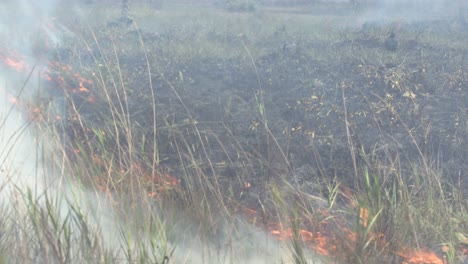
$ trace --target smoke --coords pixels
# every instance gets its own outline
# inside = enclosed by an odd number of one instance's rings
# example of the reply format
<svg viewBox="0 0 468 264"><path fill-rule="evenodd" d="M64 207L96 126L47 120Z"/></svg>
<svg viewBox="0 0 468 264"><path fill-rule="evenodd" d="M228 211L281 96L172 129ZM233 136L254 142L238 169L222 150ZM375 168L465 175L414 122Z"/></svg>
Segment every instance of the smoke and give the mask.
<svg viewBox="0 0 468 264"><path fill-rule="evenodd" d="M15 1L9 0L0 2L0 36L2 40L0 44L0 54L2 59L12 56L22 64L22 71L18 73L4 65L0 66L0 150L0 165L7 177L3 179L3 185L7 182L16 189L30 188L38 191L47 189L44 185L46 169L41 162L43 158L40 154L39 146L43 143L40 135L31 129L24 117L24 113L19 112L17 106L28 102L36 92L42 80L38 76L39 71L43 70L44 65L36 59L33 53L39 40L53 42L58 38L48 33L47 22L50 18L50 12L55 5L55 1L49 0L42 1L24 0Z"/></svg>
<svg viewBox="0 0 468 264"><path fill-rule="evenodd" d="M23 102L30 100L41 86L38 72L47 65L43 58L38 56L37 49L52 49L61 43L61 35L71 34L64 26L54 23L52 13L58 1L13 0L0 2L0 35L2 40L0 44L2 55L7 56L10 49L21 55L30 66L27 71L18 74L0 65L0 195L1 203L11 210L18 212L17 204L24 204L28 192L32 193L33 199L45 207L47 197L59 205L58 211L63 221L74 208L79 208L82 214L88 216L87 221L95 230L99 230L106 248L119 251L117 258L125 258L122 248L122 232L135 223L138 214L129 214L130 208L116 208L104 194L89 191L80 186L60 160L60 154L50 153L49 139L31 125L17 106ZM176 248L172 257L174 263L295 263L289 241L279 242L264 231L238 218L237 220L225 221L222 234L208 240L203 238L198 225L189 221L182 221L182 226L187 229L176 229L168 239L167 249ZM137 230L129 233L134 235L129 240L136 241L149 248L152 240L149 234ZM162 216L168 213L160 211L149 205L148 210L153 214ZM314 264L319 262L313 254L308 254ZM178 219L185 219L183 212L178 212ZM161 228L172 228L168 226L161 224ZM121 216L127 212L127 219ZM15 215L15 219L23 215Z"/></svg>
<svg viewBox="0 0 468 264"><path fill-rule="evenodd" d="M294 257L294 252L291 246L291 241L279 241L267 235L264 231L238 219L234 220L236 226L232 227L232 223L224 228L227 235L223 238L218 237L216 241L210 244L202 240L198 240L194 237L188 238L184 241L178 241L177 246L178 253L174 257L174 263L243 263L247 264L266 263L273 263L277 264L284 263L300 263ZM322 263L317 255L309 251L304 251L304 259L309 263L313 263L318 264ZM233 236L233 228L236 230Z"/></svg>
<svg viewBox="0 0 468 264"><path fill-rule="evenodd" d="M13 107L8 101L3 87L0 99L2 102L0 106L0 168L2 175L0 178L0 186L5 187L8 183L9 189L18 186L34 189L38 187L36 183L36 164L30 161L36 160L34 156L36 152L30 148L35 144L33 138L26 124L17 121L21 119L20 114L15 111ZM5 200L7 194L6 190L2 190L2 200ZM24 177L17 177L18 173L24 175ZM5 79L0 81L5 84Z"/></svg>
<svg viewBox="0 0 468 264"><path fill-rule="evenodd" d="M21 211L18 205L27 206L27 196L31 193L33 201L45 207L46 199L50 199L57 206L56 210L62 218L59 222L65 221L72 208L78 208L83 215L89 215L89 224L102 233L103 241L107 241L107 247L119 247L113 242L118 240L119 234L117 217L113 209L102 195L98 193L92 193L83 188L73 180L66 170L66 166L57 159L62 154L50 153L50 141L39 129L34 129L30 122L25 117L24 106L33 100L39 89L43 80L39 77L41 73L47 66L47 56L39 57L37 53L46 52L60 44L62 34L70 34L65 27L55 24L54 18L51 14L58 2L50 0L40 1L28 0L0 1L0 54L2 59L15 55L24 65L24 72L18 72L0 64L0 205L10 212L15 212L12 218L27 217L26 211ZM61 98L50 98L59 102ZM59 108L53 111L64 111Z"/></svg>
<svg viewBox="0 0 468 264"><path fill-rule="evenodd" d="M460 15L461 10L467 7L465 3L461 1L433 0L429 1L423 0L377 0L375 1L367 1L364 7L364 12L356 17L359 26L366 23L368 23L381 26L396 23L409 23L446 20L457 19Z"/></svg>
<svg viewBox="0 0 468 264"><path fill-rule="evenodd" d="M32 200L45 207L46 197L60 208L55 208L61 217L60 221L64 221L72 207L79 208L86 215L96 215L96 211L101 214L89 222L97 230L101 229L106 241L116 241L117 230L103 229L102 227L116 226L114 213L111 207L106 205L106 200L99 194L91 193L77 185L72 183L65 171L64 167L54 161L51 157L51 153L46 153L48 141L40 132L33 128L30 123L25 120L24 113L20 112L17 107L22 98L12 93L18 84L12 73L6 74L6 70L0 70L0 183L0 206L15 214L10 217L14 220L20 217L27 217L26 213L17 206L26 207L28 194L30 193ZM28 84L25 89L29 88Z"/></svg>

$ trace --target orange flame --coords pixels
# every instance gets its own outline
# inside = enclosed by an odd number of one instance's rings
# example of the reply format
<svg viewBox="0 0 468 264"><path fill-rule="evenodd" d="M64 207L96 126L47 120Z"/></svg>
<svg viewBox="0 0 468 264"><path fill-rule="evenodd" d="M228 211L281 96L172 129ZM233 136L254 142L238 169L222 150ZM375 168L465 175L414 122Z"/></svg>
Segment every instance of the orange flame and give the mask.
<svg viewBox="0 0 468 264"><path fill-rule="evenodd" d="M40 77L44 80L52 83L49 88L61 87L69 91L74 94L78 94L89 103L96 103L96 98L91 95L90 87L93 85L93 81L85 78L74 70L71 65L64 65L57 61L48 62L47 66L41 66L36 67ZM12 51L6 50L0 48L0 64L21 74L28 74L33 69L27 62L27 58L16 54ZM13 105L19 108L26 116L27 120L38 121L45 121L44 116L42 116L42 111L38 111L39 107L26 103L22 103L16 96L8 95L10 101ZM46 121L54 120L56 121L62 118L59 116L51 119L47 119ZM89 94L85 96L82 94Z"/></svg>
<svg viewBox="0 0 468 264"><path fill-rule="evenodd" d="M332 257L344 262L349 261L349 256L353 256L357 239L357 234L350 229L346 227L346 221L338 217L326 217L330 214L324 211L323 214L328 220L314 223L313 219L304 218L295 220L300 220L302 229L296 231L291 228L286 226L294 226L290 223L283 224L279 222L265 220L266 217L260 217L254 209L244 208L242 211L246 218L255 225L264 226L272 236L281 241L292 240L298 240L318 254L325 257ZM396 255L404 259L400 264L445 264L441 258L431 251L425 250L418 250L406 248L396 252L391 252L387 251L387 253ZM369 241L374 241L376 246L385 249L388 244L383 233L375 233L369 232L367 239ZM368 226L369 212L367 208L359 208L359 224L363 227ZM259 218L265 221L258 221ZM330 222L332 218L334 222Z"/></svg>
<svg viewBox="0 0 468 264"><path fill-rule="evenodd" d="M28 72L26 71L30 68L29 66L21 56L16 56L12 54L12 52L6 50L0 49L0 62L1 62L5 65L14 70L21 73Z"/></svg>
<svg viewBox="0 0 468 264"><path fill-rule="evenodd" d="M443 260L438 257L435 253L427 250L418 250L405 248L398 252L396 254L406 259L402 264L420 264L424 263L425 264L444 264Z"/></svg>
<svg viewBox="0 0 468 264"><path fill-rule="evenodd" d="M359 207L359 222L362 227L367 227L368 223L369 216L369 212L367 208L365 208L361 207L360 209Z"/></svg>
<svg viewBox="0 0 468 264"><path fill-rule="evenodd" d="M22 73L26 72L29 68L28 64L22 60L20 59L15 59L8 57L4 59L4 63L11 68L12 68L18 72Z"/></svg>
<svg viewBox="0 0 468 264"><path fill-rule="evenodd" d="M335 228L334 232L330 231L328 227L329 222L314 223L309 219L301 219L315 228L309 230L301 229L295 233L292 228L284 228L282 224L274 221L257 221L261 218L255 210L243 207L243 211L249 221L254 224L264 223L273 236L280 240L300 239L304 243L319 254L323 256L334 256L343 254L340 250L351 251L357 235L343 224L333 225ZM94 81L85 78L79 74L69 65L64 65L58 62L50 62L44 70L43 79L49 81L57 82L61 87L69 87L72 93L90 93L90 88ZM134 163L133 167L146 183L150 183L159 186L157 190L153 190L146 195L149 197L156 197L161 190L180 186L180 181L175 177L168 173L149 173L140 163ZM406 260L401 264L445 264L434 252L426 250L418 250L406 248L394 253ZM9 55L5 55L0 49L0 62L22 74L26 72L31 68L24 59ZM342 187L341 194L348 202L351 207L356 207L357 203L353 197L351 189ZM359 224L364 227L368 226L369 212L366 208L359 208ZM108 162L97 156L93 156L93 162L97 165L106 168L111 168ZM383 241L383 234L370 234L370 237L376 241ZM14 105L19 105L19 100L13 96L11 99ZM33 108L32 112L37 115L41 113L39 108ZM104 183L101 186L103 192L108 192L109 190ZM248 182L244 182L244 188L248 189L252 185ZM95 102L94 97L89 97L87 102ZM75 83L74 87L68 83L71 82Z"/></svg>

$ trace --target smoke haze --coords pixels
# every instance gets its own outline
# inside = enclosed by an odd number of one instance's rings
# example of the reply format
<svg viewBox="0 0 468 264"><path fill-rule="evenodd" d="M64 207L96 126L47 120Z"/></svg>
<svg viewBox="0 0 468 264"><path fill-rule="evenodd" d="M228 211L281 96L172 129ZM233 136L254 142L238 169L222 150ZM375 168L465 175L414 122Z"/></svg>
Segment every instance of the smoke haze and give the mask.
<svg viewBox="0 0 468 264"><path fill-rule="evenodd" d="M93 228L101 233L104 246L111 249L121 249L122 230L128 229L135 219L133 214L129 215L127 209L123 208L115 212L112 202L105 195L83 189L67 172L60 153L52 155L49 141L25 118L25 113L20 111L20 106L34 98L42 81L38 76L47 66L47 62L42 56L38 56L36 48L48 49L60 44L60 35L71 34L50 15L57 1L8 1L0 3L0 35L5 36L0 44L4 56L17 55L28 66L18 73L4 66L0 68L0 192L1 205L6 206L8 212L14 212L13 218L27 214L25 202L29 191L32 197L45 207L45 196L59 204L57 209L64 220L73 208L80 208ZM179 222L184 222L183 226L190 229L181 236L176 234L172 239L177 248L173 257L174 263L259 263L267 261L271 263L287 263L292 262L287 245L277 242L262 231L238 219L236 226L226 223L226 237L219 237L210 242L197 238L196 225L182 220L184 216L179 214ZM145 244L152 240L144 232L137 235L139 242ZM59 106L56 114L63 115L62 106ZM117 253L117 257L124 259L123 253ZM48 47L36 47L45 43ZM61 98L51 98L57 102ZM150 210L154 210L151 205L147 205Z"/></svg>
<svg viewBox="0 0 468 264"><path fill-rule="evenodd" d="M126 254L122 248L122 230L132 229L130 241L136 241L150 248L152 237L143 230L134 230L140 212L130 206L115 206L115 202L103 193L93 192L82 187L77 179L67 171L62 153L51 153L50 140L36 130L19 107L23 102L27 102L40 92L41 82L41 71L47 68L47 57L42 53L61 45L63 36L74 36L71 31L56 21L52 14L59 1L19 0L21 1L1 1L0 6L0 55L19 54L28 66L23 72L17 73L0 64L0 204L4 204L11 210L19 210L16 206L24 202L26 194L30 190L40 202L45 193L61 204L60 213L65 218L72 207L80 207L89 218L92 226L101 233L105 246L109 248L119 250L118 257L124 259ZM173 259L175 263L293 263L291 241L278 241L266 232L239 218L223 224L223 232L208 241L200 237L200 224L185 220L182 212L176 212L172 215L157 208L145 199L140 206L144 210L169 220L160 227L171 229L173 224L177 230L169 230L168 248L175 247ZM368 24L384 25L425 21L437 21L443 19L457 19L460 10L465 10L466 6L462 1L450 1L440 0L426 1L383 0L375 2L345 24L354 28L361 28ZM56 106L52 115L65 115L64 98L50 98ZM305 252L311 263L321 263L313 253Z"/></svg>

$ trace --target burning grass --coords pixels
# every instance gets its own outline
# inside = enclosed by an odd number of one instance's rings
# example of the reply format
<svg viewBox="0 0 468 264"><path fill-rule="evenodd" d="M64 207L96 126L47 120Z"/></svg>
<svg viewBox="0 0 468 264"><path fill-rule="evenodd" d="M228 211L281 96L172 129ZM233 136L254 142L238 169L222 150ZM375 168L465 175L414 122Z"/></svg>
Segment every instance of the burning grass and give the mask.
<svg viewBox="0 0 468 264"><path fill-rule="evenodd" d="M152 16L138 8L132 25L94 24L82 17L78 25L61 16L54 20L76 34L57 47L48 47L46 63L6 49L0 50L0 61L3 67L22 76L38 76L40 86L31 98L7 86L1 90L14 106L46 141L43 153L53 153L53 171L64 171L79 188L67 188L74 195L51 199L47 190L34 196L31 191L21 190L17 203L25 209L5 209L12 219L24 219L24 223L0 221L0 231L5 230L6 242L0 241L0 255L12 262L52 261L61 263L78 262L103 262L183 263L193 261L214 263L260 261L303 263L318 261L326 263L461 263L466 259L467 243L464 239L468 219L461 161L466 153L466 106L466 88L462 40L454 38L450 51L451 60L440 64L447 46L437 38L437 32L426 33L421 41L414 39L411 24L397 32L403 47L392 53L382 47L384 33L395 29L393 25L345 32L323 26L307 31L292 29L297 25L318 23L315 18L276 17L239 14L220 15L210 9L207 17L192 13L186 19L175 23L181 12L158 11L165 21L156 32L144 27ZM91 194L76 195L83 188L97 197L90 206L80 203ZM286 247L286 252L271 254L270 244ZM112 216L105 221L93 220L100 212ZM8 253L12 248L21 253L17 258ZM260 247L263 254L251 256Z"/></svg>

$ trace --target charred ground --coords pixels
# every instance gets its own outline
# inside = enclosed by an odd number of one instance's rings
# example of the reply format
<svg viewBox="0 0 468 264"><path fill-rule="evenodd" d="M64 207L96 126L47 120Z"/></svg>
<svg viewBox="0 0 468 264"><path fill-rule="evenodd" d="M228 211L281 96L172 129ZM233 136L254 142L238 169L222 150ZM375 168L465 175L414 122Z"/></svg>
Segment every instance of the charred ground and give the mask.
<svg viewBox="0 0 468 264"><path fill-rule="evenodd" d="M434 178L446 196L439 199L452 199L466 206L468 119L467 104L468 100L466 62L468 32L463 20L447 18L425 21L394 20L388 23L356 23L359 12L351 8L347 14L339 5L340 14L334 17L332 7L327 15L289 13L287 8L260 9L253 13L230 13L210 7L188 6L170 6L156 12L139 5L132 6L132 23L115 23L118 11L95 5L95 10L85 5L81 16L64 17L62 23L75 34L50 53L53 60L72 67L92 83L84 90L72 91L78 84L74 75L68 75L60 68L55 73L66 77L68 84L50 94L67 100L67 117L55 123L56 130L65 132L67 152L78 167L90 164L94 172L89 184L115 192L135 193L138 188L150 193L166 189L165 197L181 207L194 207L194 214L208 214L231 208L248 207L260 210L265 218L278 217L278 204L296 204L300 215L307 215L316 209L334 206L334 186L364 193L363 206L379 216L375 229L389 237L396 249L398 239L410 244L428 240L427 248L448 239L448 234L434 234L436 227L424 227L425 219L418 224L418 235L400 228L393 206L413 196L418 203L425 199L424 190L433 188ZM163 188L161 180L146 175L172 174L180 183ZM466 219L445 224L457 230L468 230ZM372 254L366 251L359 256L348 256L347 261L368 261ZM349 206L347 195L337 195L336 203ZM320 202L305 199L307 195L322 197ZM380 252L376 259L393 259ZM379 204L374 204L376 196L382 198ZM100 17L95 17L97 10L102 12Z"/></svg>

